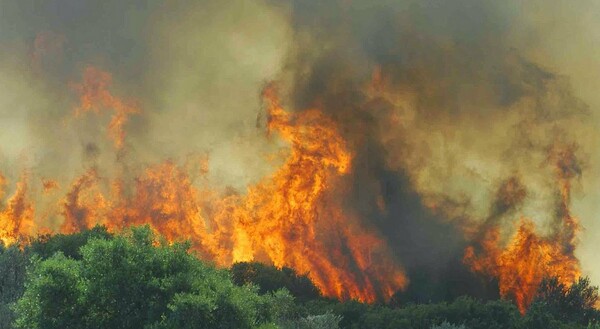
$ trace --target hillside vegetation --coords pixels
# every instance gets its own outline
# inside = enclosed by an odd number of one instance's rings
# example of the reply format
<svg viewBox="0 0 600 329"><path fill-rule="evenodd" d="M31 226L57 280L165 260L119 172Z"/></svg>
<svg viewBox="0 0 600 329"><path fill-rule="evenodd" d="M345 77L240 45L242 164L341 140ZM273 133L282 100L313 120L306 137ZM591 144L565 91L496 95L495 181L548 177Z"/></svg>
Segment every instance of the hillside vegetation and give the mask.
<svg viewBox="0 0 600 329"><path fill-rule="evenodd" d="M168 243L147 227L133 228L115 236L101 226L90 230L69 235L40 236L24 244L0 247L0 328L42 329L97 328L190 329L194 328L329 329L339 328L358 329L386 328L427 329L492 329L496 328L549 329L600 328L600 314L594 307L598 301L598 289L584 278L570 287L563 286L556 278L549 278L539 287L537 297L525 315L521 315L515 305L509 300L479 300L466 296L448 302L417 304L413 303L368 305L355 301L342 302L324 297L308 278L288 268L277 268L259 263L238 263L227 269L218 269L196 257L187 243Z"/></svg>

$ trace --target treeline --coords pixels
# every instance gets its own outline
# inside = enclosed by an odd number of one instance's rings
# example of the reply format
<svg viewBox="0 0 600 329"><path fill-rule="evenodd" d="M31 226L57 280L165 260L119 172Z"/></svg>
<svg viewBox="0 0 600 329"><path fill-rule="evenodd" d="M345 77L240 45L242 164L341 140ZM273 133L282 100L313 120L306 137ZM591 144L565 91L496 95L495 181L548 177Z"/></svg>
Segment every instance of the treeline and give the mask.
<svg viewBox="0 0 600 329"><path fill-rule="evenodd" d="M496 328L549 329L600 328L600 313L594 308L598 302L598 290L585 278L570 287L563 286L555 279L549 278L539 287L537 296L527 313L522 317L514 304L506 300L484 301L466 297L443 303L391 305L368 305L354 301L342 302L324 297L308 278L288 268L279 269L259 263L239 263L226 270L217 269L199 259L191 252L189 243L170 244L146 227L133 228L119 235L113 235L102 226L72 235L43 235L17 246L0 246L0 329L67 329L71 328L152 329L220 328L301 329L378 329L492 329Z"/></svg>

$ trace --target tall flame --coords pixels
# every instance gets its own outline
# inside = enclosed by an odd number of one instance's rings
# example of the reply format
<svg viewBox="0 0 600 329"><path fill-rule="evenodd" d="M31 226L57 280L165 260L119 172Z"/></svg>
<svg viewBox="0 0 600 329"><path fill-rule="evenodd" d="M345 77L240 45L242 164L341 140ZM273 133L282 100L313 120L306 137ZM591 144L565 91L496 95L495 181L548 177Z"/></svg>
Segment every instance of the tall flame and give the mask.
<svg viewBox="0 0 600 329"><path fill-rule="evenodd" d="M233 191L221 193L212 186L195 183L185 168L169 160L149 167L134 179L133 191L125 193L123 177L109 179L101 176L94 167L75 180L60 203L61 214L64 219L58 230L69 234L101 223L114 231L129 225L149 224L169 240L190 239L200 256L213 261L220 266L229 266L235 262L257 260L271 263L279 267L288 266L308 275L325 295L345 299L356 299L368 302L388 299L392 294L406 285L406 277L381 238L360 223L356 217L344 210L342 203L344 192L344 176L351 170L352 152L336 128L335 122L316 109L291 114L283 110L273 85L264 90L263 96L268 114L267 129L269 136L276 135L290 145L285 160L280 168L241 194ZM112 108L116 113L111 121L110 136L115 142L117 150L123 147L123 118L138 112L137 108L128 106L108 90L111 80L109 74L90 67L84 72L84 82L76 87L82 97L77 113ZM2 214L2 228L0 235L5 242L13 242L19 234L33 233L33 206L26 201L27 187L25 180L19 183L17 191ZM43 191L55 190L59 184L47 179L42 184ZM205 174L208 170L206 162L200 161L201 173Z"/></svg>
<svg viewBox="0 0 600 329"><path fill-rule="evenodd" d="M20 237L33 233L34 219L34 209L33 205L29 199L27 194L28 182L28 176L25 172L16 185L16 190L12 196L8 199L5 206L0 212L0 240L5 244L15 243ZM0 174L0 197L4 194L4 188L6 184L6 179Z"/></svg>
<svg viewBox="0 0 600 329"><path fill-rule="evenodd" d="M387 298L396 290L404 286L406 280L399 267L382 259L372 260L387 253L384 243L375 235L360 229L359 223L343 212L343 208L330 193L341 187L337 179L350 170L352 156L345 142L335 128L335 123L316 110L304 111L295 115L288 114L281 106L276 96L273 86L265 89L264 95L268 111L268 132L277 134L292 145L286 161L278 171L266 180L249 188L240 208L231 209L236 239L232 256L234 261L244 261L253 259L261 254L277 266L290 266L308 274L326 295L370 301Z"/></svg>
<svg viewBox="0 0 600 329"><path fill-rule="evenodd" d="M287 145L282 165L271 174L240 192L227 187L224 192L207 180L197 181L191 176L189 168L170 160L148 166L132 179L123 175L105 178L99 169L93 167L74 180L59 203L57 213L43 215L36 224L34 206L29 199L28 174L23 174L13 195L8 198L0 213L0 239L5 243L14 243L22 236L33 234L46 224L44 220L59 214L64 219L58 227L59 232L72 233L101 223L112 230L119 230L129 225L149 224L171 241L190 238L199 256L225 267L237 262L256 260L271 263L279 267L288 266L308 275L326 296L370 302L387 299L407 285L408 280L382 237L363 223L343 202L350 192L346 189L353 162L353 150L338 129L336 122L317 108L290 113L283 108L273 84L265 88L262 94L267 113L266 129L270 138L278 138ZM501 296L515 300L521 312L525 312L535 296L537 287L545 276L555 276L567 286L580 276L579 263L574 253L579 222L570 213L571 181L581 173L575 154L575 146L557 143L548 153L548 162L553 164L558 190L553 230L549 236L539 235L532 221L522 217L516 230L507 241L497 220L525 198L525 191L517 179L510 179L502 187L495 208L498 212L481 224L473 244L465 250L464 261L475 271L497 278ZM141 113L138 108L113 95L110 90L111 74L89 66L84 72L83 82L74 86L81 99L75 113L113 111L107 133L118 152L124 148L125 124L131 114ZM40 185L44 194L60 190L64 185L46 177ZM373 89L379 89L385 82L380 72L375 71ZM200 175L208 174L208 165L205 159L197 159ZM6 180L0 175L0 198L4 196ZM377 202L382 209L385 205L381 200Z"/></svg>

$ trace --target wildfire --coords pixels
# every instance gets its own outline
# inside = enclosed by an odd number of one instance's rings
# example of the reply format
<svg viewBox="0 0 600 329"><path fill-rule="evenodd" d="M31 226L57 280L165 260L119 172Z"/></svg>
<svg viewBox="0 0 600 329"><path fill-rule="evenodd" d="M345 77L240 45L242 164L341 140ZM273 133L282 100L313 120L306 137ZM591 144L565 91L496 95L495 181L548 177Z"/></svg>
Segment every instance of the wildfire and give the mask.
<svg viewBox="0 0 600 329"><path fill-rule="evenodd" d="M90 169L83 175L76 180L62 202L64 221L60 229L61 232L67 233L71 233L92 227L96 224L103 224L101 215L106 206L106 202L105 198L97 186L98 180L98 175L96 170Z"/></svg>
<svg viewBox="0 0 600 329"><path fill-rule="evenodd" d="M257 260L271 263L279 267L288 266L308 275L325 295L345 299L356 299L368 302L386 299L407 284L403 271L393 259L386 245L376 233L371 233L351 214L344 211L341 202L344 191L343 177L351 170L352 152L336 128L335 122L316 109L290 114L279 103L274 85L267 87L263 94L268 114L267 126L268 136L279 138L289 144L285 161L279 169L242 193L230 191L223 194L212 186L196 184L185 167L168 160L149 167L133 180L133 191L126 193L123 188L125 183L122 177L111 179L104 177L93 167L75 180L60 203L61 214L64 220L58 231L69 233L92 227L97 224L105 225L112 230L118 230L130 225L149 224L169 240L190 239L201 257L214 261L218 266L229 266L235 262ZM123 120L130 114L139 112L136 108L128 106L109 92L110 74L89 67L84 74L84 82L75 88L81 93L81 103L76 113L112 108L116 113L111 122L110 135L119 150L123 145ZM19 235L33 233L33 206L27 200L27 183L23 180L2 215L0 235L5 242L13 242ZM43 183L43 191L49 191L58 188L57 182L46 179ZM199 160L200 175L208 173L208 165L205 158Z"/></svg>
<svg viewBox="0 0 600 329"><path fill-rule="evenodd" d="M59 184L56 180L48 179L42 179L42 185L43 193L46 194L50 193L55 190L59 188Z"/></svg>
<svg viewBox="0 0 600 329"><path fill-rule="evenodd" d="M73 84L73 88L80 94L80 104L75 111L75 115L78 116L86 112L93 112L97 114L102 110L112 110L113 112L108 128L108 134L118 149L122 148L125 136L124 127L128 120L130 115L141 112L136 106L132 105L113 95L109 90L112 83L112 78L111 74L90 66L85 69L83 76L83 82L79 84Z"/></svg>
<svg viewBox="0 0 600 329"><path fill-rule="evenodd" d="M500 293L502 297L514 299L520 311L524 314L534 298L539 285L545 277L557 277L560 283L569 286L577 280L581 275L579 262L573 253L577 242L576 237L579 227L577 220L570 213L569 207L570 201L570 181L581 173L574 154L574 145L565 146L559 145L551 149L549 158L555 166L559 188L557 207L557 215L551 235L546 237L539 236L536 232L534 223L527 219L521 219L517 230L508 243L503 247L500 235L500 227L496 225L487 228L478 244L479 256L474 246L468 247L465 252L464 260L474 271L494 276L498 279ZM510 193L510 198L523 198L522 192Z"/></svg>
<svg viewBox="0 0 600 329"><path fill-rule="evenodd" d="M311 278L326 295L368 301L389 298L393 292L405 285L406 280L400 268L388 260L384 244L377 236L360 229L358 223L345 213L330 193L336 191L342 193L338 178L350 170L352 156L345 142L336 130L334 122L316 110L307 110L291 116L282 108L276 96L275 89L271 86L265 90L264 95L268 111L268 132L277 134L292 145L286 163L272 176L249 189L240 209L233 209L234 231L237 237L234 247L233 261L248 261L262 254L277 266L290 266L302 272L307 272ZM376 257L383 258L376 261L371 260ZM350 269L358 267L358 272Z"/></svg>
<svg viewBox="0 0 600 329"><path fill-rule="evenodd" d="M501 296L514 299L521 313L525 313L534 298L539 285L545 277L557 277L560 282L568 286L577 280L580 276L579 263L577 259L565 252L564 247L551 238L538 236L535 231L535 226L529 219L522 219L518 229L508 245L503 250L499 245L500 241L496 230L492 230L483 243L483 256L478 259L472 246L466 249L465 260L471 266L474 271L490 274L497 278Z"/></svg>
<svg viewBox="0 0 600 329"><path fill-rule="evenodd" d="M265 88L262 94L267 114L266 127L269 138L278 138L287 145L282 165L272 173L243 191L223 189L206 179L196 180L197 175L206 176L210 169L206 157L194 158L196 163L180 165L175 161L168 160L146 167L133 178L122 175L115 177L104 177L98 168L92 167L74 180L59 203L59 213L46 215L40 220L57 215L64 218L57 231L71 233L100 224L117 231L131 225L149 224L169 240L190 239L199 256L225 268L236 262L255 260L293 268L308 275L326 296L370 302L385 300L407 285L408 280L381 236L361 222L356 214L344 207L342 200L348 196L348 173L352 172L353 149L338 129L336 122L317 108L290 113L284 109L273 84ZM548 152L548 161L554 165L557 184L556 216L550 236L539 236L531 220L522 218L515 233L506 238L502 233L500 218L510 215L526 197L526 190L515 176L502 185L490 216L475 232L474 244L465 250L464 261L473 271L497 278L501 296L515 300L523 314L534 298L539 283L547 276L555 276L567 286L580 276L579 262L573 254L577 241L578 221L570 214L571 181L582 173L575 155L575 146L556 143ZM75 113L113 111L108 131L117 151L124 149L125 125L130 115L140 113L139 109L117 97L110 91L111 75L90 66L84 70L83 82L74 86L81 99ZM47 223L36 223L33 203L29 200L28 175L24 173L0 213L0 239L5 243L13 243L23 236L39 232ZM58 182L46 178L42 180L42 193L60 190ZM381 89L385 79L378 69L374 74L373 90ZM0 175L0 198L4 196L6 180ZM385 209L384 199L377 200L380 211Z"/></svg>
<svg viewBox="0 0 600 329"><path fill-rule="evenodd" d="M5 244L11 244L16 242L21 236L28 235L33 232L34 220L34 208L27 195L28 181L28 175L24 173L16 185L16 190L12 196L7 200L6 204L0 213L0 240ZM0 196L4 195L4 188L6 184L6 179L0 174Z"/></svg>

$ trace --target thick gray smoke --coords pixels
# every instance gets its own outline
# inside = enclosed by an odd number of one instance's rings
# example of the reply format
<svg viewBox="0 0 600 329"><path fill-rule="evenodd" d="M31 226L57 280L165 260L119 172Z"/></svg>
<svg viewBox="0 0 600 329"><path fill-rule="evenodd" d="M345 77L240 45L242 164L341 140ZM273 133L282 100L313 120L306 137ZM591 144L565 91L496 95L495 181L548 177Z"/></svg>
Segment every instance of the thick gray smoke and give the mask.
<svg viewBox="0 0 600 329"><path fill-rule="evenodd" d="M546 31L533 29L514 30L528 23L532 8L518 2L461 1L328 1L295 1L290 4L296 41L288 59L284 79L289 85L291 102L297 108L319 107L335 118L358 152L353 178L355 199L349 202L362 214L361 218L378 228L385 235L412 281L407 297L424 300L442 298L467 292L459 283L471 281L461 265L465 239L479 239L468 232L475 226L505 225L507 238L519 217L533 218L543 232L552 230L556 199L559 189L554 166L548 160L549 152L560 144L576 145L577 158L584 159L575 188L581 193L581 177L594 180L596 173L588 171L590 156L597 139L594 110L578 97L567 77L536 61L524 45L523 38L544 37ZM512 180L524 185L511 198L519 200L511 203L496 194ZM539 16L555 14L544 6Z"/></svg>

